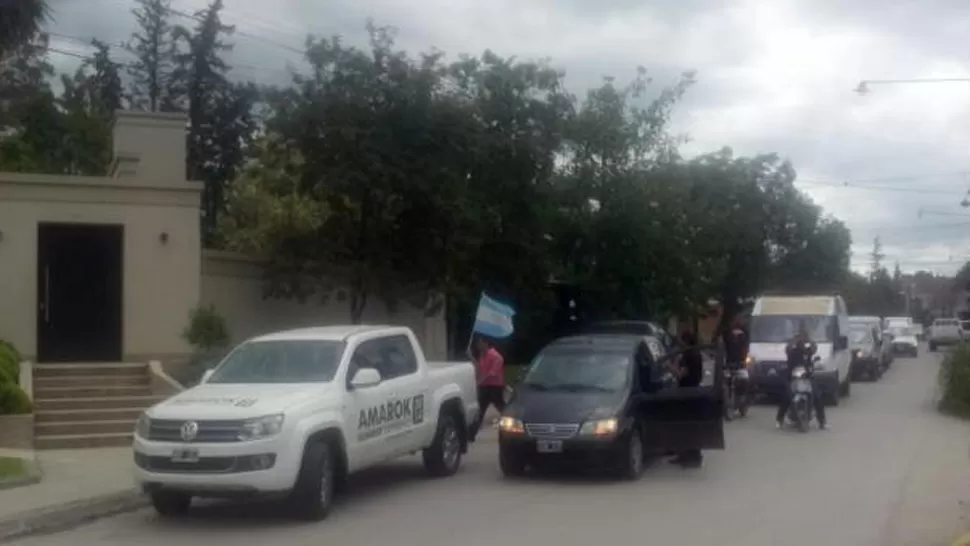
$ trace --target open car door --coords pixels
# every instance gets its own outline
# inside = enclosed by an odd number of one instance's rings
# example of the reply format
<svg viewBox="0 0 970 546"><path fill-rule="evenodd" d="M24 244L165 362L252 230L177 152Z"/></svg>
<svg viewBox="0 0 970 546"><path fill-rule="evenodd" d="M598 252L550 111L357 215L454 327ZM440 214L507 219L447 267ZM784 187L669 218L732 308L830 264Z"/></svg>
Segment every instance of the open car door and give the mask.
<svg viewBox="0 0 970 546"><path fill-rule="evenodd" d="M705 360L703 380L700 387L668 387L649 393L641 392L636 397L637 410L640 422L643 428L645 448L652 451L677 451L693 449L711 450L725 448L723 428L723 380L724 353L720 348L714 345L702 347ZM680 357L680 351L663 355L655 364L664 366Z"/></svg>

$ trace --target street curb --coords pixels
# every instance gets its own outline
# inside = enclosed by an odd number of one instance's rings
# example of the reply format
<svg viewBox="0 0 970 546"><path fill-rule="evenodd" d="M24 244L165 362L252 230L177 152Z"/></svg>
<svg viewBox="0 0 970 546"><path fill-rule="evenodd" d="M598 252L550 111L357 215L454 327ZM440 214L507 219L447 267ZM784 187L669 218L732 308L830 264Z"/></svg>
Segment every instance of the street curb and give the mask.
<svg viewBox="0 0 970 546"><path fill-rule="evenodd" d="M0 519L0 544L28 536L52 533L72 528L102 518L136 510L148 505L148 498L137 490L129 490L47 507L14 515L8 518Z"/></svg>

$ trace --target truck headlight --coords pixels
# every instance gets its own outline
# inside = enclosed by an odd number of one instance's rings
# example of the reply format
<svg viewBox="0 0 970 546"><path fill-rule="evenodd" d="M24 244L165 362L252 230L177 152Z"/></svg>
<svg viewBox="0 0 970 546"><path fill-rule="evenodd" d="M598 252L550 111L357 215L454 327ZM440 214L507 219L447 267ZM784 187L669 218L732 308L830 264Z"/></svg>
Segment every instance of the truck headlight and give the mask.
<svg viewBox="0 0 970 546"><path fill-rule="evenodd" d="M584 422L580 430L580 435L593 436L611 436L617 433L619 424L618 419L614 418L608 418L610 419L594 420Z"/></svg>
<svg viewBox="0 0 970 546"><path fill-rule="evenodd" d="M499 428L501 432L509 434L524 434L525 430L524 425L522 421L513 417L507 416L500 417Z"/></svg>
<svg viewBox="0 0 970 546"><path fill-rule="evenodd" d="M243 423L237 439L241 441L245 441L252 440L274 436L280 432L284 419L284 414L277 414L248 420Z"/></svg>
<svg viewBox="0 0 970 546"><path fill-rule="evenodd" d="M136 422L135 429L135 434L139 437L146 439L150 438L150 427L151 421L147 414L148 413L142 413Z"/></svg>

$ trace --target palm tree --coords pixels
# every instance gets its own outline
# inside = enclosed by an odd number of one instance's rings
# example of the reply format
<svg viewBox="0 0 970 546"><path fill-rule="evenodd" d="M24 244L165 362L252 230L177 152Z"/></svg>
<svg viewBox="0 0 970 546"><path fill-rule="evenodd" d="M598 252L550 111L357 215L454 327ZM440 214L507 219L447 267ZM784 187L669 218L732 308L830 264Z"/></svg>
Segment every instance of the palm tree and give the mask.
<svg viewBox="0 0 970 546"><path fill-rule="evenodd" d="M0 60L20 46L30 41L37 33L44 22L48 19L50 12L47 0L0 0Z"/></svg>

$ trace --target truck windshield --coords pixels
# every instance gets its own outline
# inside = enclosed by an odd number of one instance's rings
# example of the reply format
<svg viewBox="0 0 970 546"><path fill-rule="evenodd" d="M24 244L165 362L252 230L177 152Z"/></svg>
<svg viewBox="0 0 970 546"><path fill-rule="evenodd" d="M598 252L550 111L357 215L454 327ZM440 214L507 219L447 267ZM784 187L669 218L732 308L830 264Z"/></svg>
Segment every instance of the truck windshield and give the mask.
<svg viewBox="0 0 970 546"><path fill-rule="evenodd" d="M340 341L308 340L276 340L245 343L232 352L228 356L216 369L207 383L238 384L330 382L334 377L344 350L344 343Z"/></svg>
<svg viewBox="0 0 970 546"><path fill-rule="evenodd" d="M888 330L894 337L909 336L913 335L911 328L903 326L892 326Z"/></svg>
<svg viewBox="0 0 970 546"><path fill-rule="evenodd" d="M631 355L617 351L589 350L578 350L574 348L554 349L545 351L535 359L522 383L528 388L536 390L548 390L578 392L588 391L603 392L614 392L624 389L628 384L631 371Z"/></svg>
<svg viewBox="0 0 970 546"><path fill-rule="evenodd" d="M756 315L751 318L750 341L754 343L786 343L792 340L801 328L805 329L812 342L819 343L825 343L834 341L836 326L836 317L832 316L802 315Z"/></svg>
<svg viewBox="0 0 970 546"><path fill-rule="evenodd" d="M871 331L867 328L863 328L851 327L849 334L849 338L851 343L859 345L864 345L870 343L872 339L871 336Z"/></svg>

